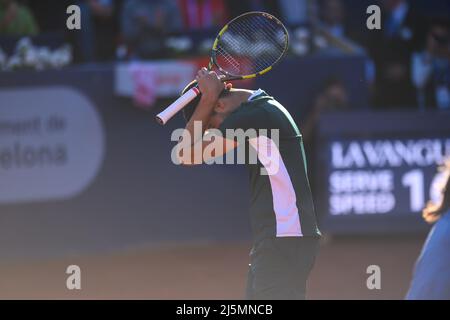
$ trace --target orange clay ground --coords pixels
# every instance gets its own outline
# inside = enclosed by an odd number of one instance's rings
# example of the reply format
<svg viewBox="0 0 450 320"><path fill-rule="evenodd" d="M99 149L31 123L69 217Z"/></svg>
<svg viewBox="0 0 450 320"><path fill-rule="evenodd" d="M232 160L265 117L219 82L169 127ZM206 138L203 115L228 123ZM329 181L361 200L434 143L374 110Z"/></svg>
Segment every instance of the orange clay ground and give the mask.
<svg viewBox="0 0 450 320"><path fill-rule="evenodd" d="M243 299L247 271L249 243L209 244L169 245L130 250L120 253L62 258L44 261L24 261L12 263L0 262L0 299L7 299L139 299ZM336 238L324 240L309 282L308 299L402 299L407 291L414 263L424 240L424 236L418 237ZM66 267L71 264L76 264L80 266L82 274L81 290L70 291L66 289ZM366 286L366 267L373 264L381 267L381 290L368 290Z"/></svg>

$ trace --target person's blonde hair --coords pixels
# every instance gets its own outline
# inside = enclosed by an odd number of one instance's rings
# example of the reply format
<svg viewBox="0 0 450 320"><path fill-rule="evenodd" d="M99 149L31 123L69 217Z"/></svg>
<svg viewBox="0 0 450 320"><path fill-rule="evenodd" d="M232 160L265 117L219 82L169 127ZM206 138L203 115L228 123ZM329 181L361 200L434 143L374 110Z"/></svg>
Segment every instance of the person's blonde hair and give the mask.
<svg viewBox="0 0 450 320"><path fill-rule="evenodd" d="M441 186L442 193L442 197L438 203L429 202L422 212L422 215L426 222L431 223L435 222L445 213L450 210L450 156L444 162L444 164L440 166L438 170L441 171L445 178L444 178Z"/></svg>

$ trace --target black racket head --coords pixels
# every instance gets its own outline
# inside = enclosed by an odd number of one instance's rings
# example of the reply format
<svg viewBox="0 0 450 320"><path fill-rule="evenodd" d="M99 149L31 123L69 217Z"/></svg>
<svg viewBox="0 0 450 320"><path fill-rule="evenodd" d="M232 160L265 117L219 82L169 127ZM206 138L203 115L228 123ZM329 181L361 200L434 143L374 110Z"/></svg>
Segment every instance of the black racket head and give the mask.
<svg viewBox="0 0 450 320"><path fill-rule="evenodd" d="M282 22L272 15L262 12L248 12L237 17L230 21L219 33L214 43L211 55L211 60L218 69L229 78L243 79L255 77L268 71L281 59L288 49L289 43L289 39L288 32Z"/></svg>

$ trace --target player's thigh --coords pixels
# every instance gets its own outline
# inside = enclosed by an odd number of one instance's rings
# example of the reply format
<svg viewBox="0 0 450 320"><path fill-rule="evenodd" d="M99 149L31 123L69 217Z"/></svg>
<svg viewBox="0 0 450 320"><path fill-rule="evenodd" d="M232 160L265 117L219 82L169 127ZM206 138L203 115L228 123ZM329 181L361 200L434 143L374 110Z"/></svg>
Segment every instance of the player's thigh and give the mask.
<svg viewBox="0 0 450 320"><path fill-rule="evenodd" d="M312 268L318 248L318 239L306 238L278 238L264 240L256 249L252 255L250 271L251 275L251 279L250 288L254 299L304 299L305 295L307 279Z"/></svg>
<svg viewBox="0 0 450 320"><path fill-rule="evenodd" d="M250 296L254 299L295 299L295 292L304 291L302 277L296 274L292 259L286 259L285 254L281 252L274 244L272 239L268 239L261 242L256 248L252 254L250 270L249 271L248 292L252 292Z"/></svg>

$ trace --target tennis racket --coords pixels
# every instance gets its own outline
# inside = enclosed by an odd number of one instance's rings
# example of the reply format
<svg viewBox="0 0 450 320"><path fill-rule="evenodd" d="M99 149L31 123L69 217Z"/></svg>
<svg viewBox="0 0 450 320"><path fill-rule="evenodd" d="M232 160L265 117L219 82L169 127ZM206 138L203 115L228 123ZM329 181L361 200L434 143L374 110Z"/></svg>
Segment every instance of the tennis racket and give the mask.
<svg viewBox="0 0 450 320"><path fill-rule="evenodd" d="M210 61L208 67L208 71L214 68L217 73L223 75L222 82L229 81L247 79L253 78L264 74L271 70L275 64L279 62L288 49L289 39L288 33L283 23L273 16L267 13L261 12L247 12L235 18L222 28L215 40L210 55ZM156 116L157 121L164 126L173 116L187 105L191 101L201 93L198 87L193 87L180 97L164 110Z"/></svg>

